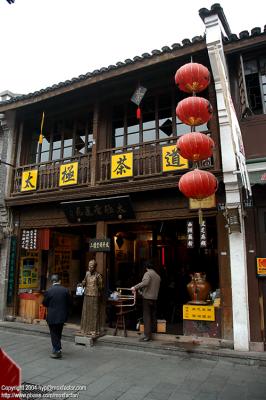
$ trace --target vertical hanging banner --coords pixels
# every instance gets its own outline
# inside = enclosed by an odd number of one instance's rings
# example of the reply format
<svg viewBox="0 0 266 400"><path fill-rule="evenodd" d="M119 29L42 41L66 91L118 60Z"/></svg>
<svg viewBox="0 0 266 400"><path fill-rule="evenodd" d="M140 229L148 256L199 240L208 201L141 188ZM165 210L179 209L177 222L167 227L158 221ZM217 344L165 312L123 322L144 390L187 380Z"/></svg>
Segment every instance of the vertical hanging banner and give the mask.
<svg viewBox="0 0 266 400"><path fill-rule="evenodd" d="M204 219L200 225L200 247L202 248L206 248L207 246L207 233L206 222Z"/></svg>
<svg viewBox="0 0 266 400"><path fill-rule="evenodd" d="M22 231L21 244L21 248L27 250L36 250L37 248L37 229L23 229Z"/></svg>
<svg viewBox="0 0 266 400"><path fill-rule="evenodd" d="M7 305L11 305L12 304L13 298L15 291L15 280L16 260L17 242L17 238L14 236L11 237L10 248L9 271L8 276L7 299Z"/></svg>
<svg viewBox="0 0 266 400"><path fill-rule="evenodd" d="M187 248L194 248L194 230L193 221L187 221Z"/></svg>

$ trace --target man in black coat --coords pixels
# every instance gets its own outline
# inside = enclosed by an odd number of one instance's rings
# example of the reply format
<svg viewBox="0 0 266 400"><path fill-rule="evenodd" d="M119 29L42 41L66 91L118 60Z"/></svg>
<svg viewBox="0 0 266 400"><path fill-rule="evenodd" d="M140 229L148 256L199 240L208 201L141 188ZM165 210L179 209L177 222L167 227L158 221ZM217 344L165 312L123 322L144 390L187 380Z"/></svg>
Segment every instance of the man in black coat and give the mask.
<svg viewBox="0 0 266 400"><path fill-rule="evenodd" d="M69 291L65 287L61 286L60 281L58 275L52 275L51 278L52 285L44 294L43 304L47 309L47 316L46 320L49 326L52 345L53 348L51 356L53 358L62 358L62 352L61 341L63 326L67 319L69 307L71 303L71 299Z"/></svg>

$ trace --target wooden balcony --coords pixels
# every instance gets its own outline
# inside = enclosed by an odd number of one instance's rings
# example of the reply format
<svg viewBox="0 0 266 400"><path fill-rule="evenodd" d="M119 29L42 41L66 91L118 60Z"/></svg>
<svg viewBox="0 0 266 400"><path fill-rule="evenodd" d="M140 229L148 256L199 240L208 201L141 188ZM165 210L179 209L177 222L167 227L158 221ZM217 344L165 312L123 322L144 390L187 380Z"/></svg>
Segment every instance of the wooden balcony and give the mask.
<svg viewBox="0 0 266 400"><path fill-rule="evenodd" d="M32 164L18 167L14 169L14 176L13 187L9 199L16 197L36 196L47 193L47 196L54 192L67 195L72 190L77 188L83 192L86 187L104 189L104 187L111 186L124 182L137 182L141 187L141 180L147 182L147 178L157 178L164 177L168 175L178 175L183 174L187 170L182 170L167 172L163 172L162 157L162 146L169 145L174 145L176 142L176 137L169 138L151 142L147 142L140 145L134 145L117 148L106 149L75 157L38 164ZM112 155L126 153L133 152L133 176L116 179L111 179L111 163ZM59 181L60 165L78 161L78 179L77 184L66 186L59 186ZM25 171L35 170L38 170L38 177L36 190L21 192L22 174ZM213 169L218 170L215 160L216 158L216 150L212 159L205 160L201 163L200 168ZM189 168L193 167L190 164Z"/></svg>

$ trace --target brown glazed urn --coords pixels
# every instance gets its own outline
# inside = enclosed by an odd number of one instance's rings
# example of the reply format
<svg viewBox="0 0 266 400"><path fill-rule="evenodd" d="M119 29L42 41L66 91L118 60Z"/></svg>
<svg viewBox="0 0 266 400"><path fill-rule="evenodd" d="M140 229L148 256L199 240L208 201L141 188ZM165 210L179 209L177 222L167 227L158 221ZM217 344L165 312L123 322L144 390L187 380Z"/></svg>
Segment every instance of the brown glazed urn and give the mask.
<svg viewBox="0 0 266 400"><path fill-rule="evenodd" d="M206 274L202 272L196 272L191 275L191 280L187 285L187 289L191 299L192 300L187 303L192 304L207 304L207 299L211 289L210 283L206 281Z"/></svg>

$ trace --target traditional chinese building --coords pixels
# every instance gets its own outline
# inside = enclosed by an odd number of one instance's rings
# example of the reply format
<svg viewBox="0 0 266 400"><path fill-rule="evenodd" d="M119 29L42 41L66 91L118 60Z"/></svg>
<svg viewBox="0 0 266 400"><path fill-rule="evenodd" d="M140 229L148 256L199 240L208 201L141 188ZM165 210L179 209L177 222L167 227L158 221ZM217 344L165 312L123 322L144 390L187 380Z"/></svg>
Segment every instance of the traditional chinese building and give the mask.
<svg viewBox="0 0 266 400"><path fill-rule="evenodd" d="M64 285L70 288L75 300L71 319L79 324L81 307L80 299L75 297L76 284L83 279L88 260L96 256L99 271L104 277L106 297L118 287L129 288L141 279L143 261L152 258L156 261L162 280L158 303L158 317L166 321L166 331L173 334L205 336L233 341L236 350L263 349L266 334L262 325L264 311L263 285L256 272L256 256L263 258L262 239L256 233L260 213L264 213L263 187L257 185L253 194L253 200L259 208L243 208L251 204L244 153L238 128L242 130L248 165L255 165L255 161L263 163L266 154L265 143L261 138L265 109L265 99L261 96L261 107L254 108L247 102L259 98L259 91L253 82L259 82L262 96L265 77L263 66L266 38L260 30L232 35L222 8L216 4L210 10L200 9L200 15L206 27L206 37L199 36L128 59L31 94L15 97L0 104L0 111L4 116L8 138L7 160L10 164L5 202L13 218L11 243L17 243L14 265L7 260L6 270L15 267L14 274L8 277L14 288L8 311L23 317L23 302L31 290L37 296L47 287L47 277L54 272L60 273ZM217 193L199 203L185 197L178 189L179 178L194 167L191 162L181 157L176 148L177 138L191 130L176 117L176 105L188 95L179 90L174 81L175 71L192 60L207 67L211 73L211 84L200 94L212 104L213 116L208 123L197 126L196 130L210 136L216 142L213 156L198 163L198 167L213 174L219 182ZM196 273L203 273L211 289L203 302L194 290L194 301L188 296L187 285ZM138 309L127 323L134 330L142 311ZM228 100L231 93L235 108ZM254 129L259 141L253 140ZM38 318L36 308L31 315ZM199 208L203 215L199 219Z"/></svg>

